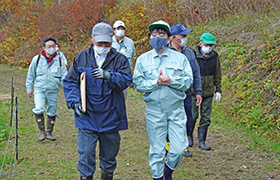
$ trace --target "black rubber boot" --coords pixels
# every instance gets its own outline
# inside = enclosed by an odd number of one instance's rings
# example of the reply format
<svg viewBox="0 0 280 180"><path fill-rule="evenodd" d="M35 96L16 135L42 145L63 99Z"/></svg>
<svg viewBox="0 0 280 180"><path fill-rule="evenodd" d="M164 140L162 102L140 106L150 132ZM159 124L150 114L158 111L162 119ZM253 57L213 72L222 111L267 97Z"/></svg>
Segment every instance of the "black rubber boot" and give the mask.
<svg viewBox="0 0 280 180"><path fill-rule="evenodd" d="M170 169L165 163L164 172L164 180L173 180L172 175L172 174L174 170Z"/></svg>
<svg viewBox="0 0 280 180"><path fill-rule="evenodd" d="M205 144L208 128L209 127L198 127L198 136L199 146L198 144L199 149L206 150L211 150L211 147L206 146Z"/></svg>
<svg viewBox="0 0 280 180"><path fill-rule="evenodd" d="M52 136L52 132L54 127L55 121L56 116L48 116L47 119L47 128L46 132L47 136L45 137L49 140L54 141L57 140Z"/></svg>
<svg viewBox="0 0 280 180"><path fill-rule="evenodd" d="M193 124L190 126L193 126L188 128L188 127L186 128L190 130L190 132L188 134L188 141L189 147L192 147L193 145L193 133L196 122L196 120L193 120Z"/></svg>
<svg viewBox="0 0 280 180"><path fill-rule="evenodd" d="M93 175L87 177L85 176L80 176L80 180L93 180Z"/></svg>
<svg viewBox="0 0 280 180"><path fill-rule="evenodd" d="M44 121L44 116L43 114L37 115L39 114L35 114L36 121L38 125L38 127L40 131L40 135L38 140L41 141L45 140L46 138L45 128Z"/></svg>
<svg viewBox="0 0 280 180"><path fill-rule="evenodd" d="M101 180L113 180L113 174L108 173L101 170Z"/></svg>

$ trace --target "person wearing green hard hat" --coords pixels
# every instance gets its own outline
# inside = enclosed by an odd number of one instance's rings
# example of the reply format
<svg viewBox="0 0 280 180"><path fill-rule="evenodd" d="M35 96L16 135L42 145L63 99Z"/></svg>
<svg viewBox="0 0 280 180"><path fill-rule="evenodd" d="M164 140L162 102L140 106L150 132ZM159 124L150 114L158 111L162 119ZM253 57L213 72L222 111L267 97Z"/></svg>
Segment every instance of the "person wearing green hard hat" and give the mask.
<svg viewBox="0 0 280 180"><path fill-rule="evenodd" d="M168 48L167 45L170 41L171 36L169 24L161 20L153 23L148 26L150 43L153 49L139 56L134 69L133 81L135 89L140 92L144 93L142 97L146 104L145 114L146 118L146 126L150 144L149 155L149 165L154 180L172 180L172 174L181 161L184 153L184 150L188 145L186 130L186 124L187 120L184 108L184 100L186 96L185 91L189 88L193 81L192 69L186 56L181 53ZM165 149L167 133L170 141L170 148L165 158Z"/></svg>
<svg viewBox="0 0 280 180"><path fill-rule="evenodd" d="M201 116L198 129L198 139L199 143L198 147L203 150L211 150L211 147L206 146L205 143L207 135L208 128L212 122L210 118L212 109L212 103L214 95L215 94L214 102L218 102L221 98L221 65L219 55L213 48L216 43L213 35L208 32L201 35L199 44L194 50L195 55L200 68L201 81L202 89L201 95L203 100L200 106L200 116ZM192 101L193 127L194 127L197 120L199 116L199 106L196 106L196 100L194 90L193 92Z"/></svg>

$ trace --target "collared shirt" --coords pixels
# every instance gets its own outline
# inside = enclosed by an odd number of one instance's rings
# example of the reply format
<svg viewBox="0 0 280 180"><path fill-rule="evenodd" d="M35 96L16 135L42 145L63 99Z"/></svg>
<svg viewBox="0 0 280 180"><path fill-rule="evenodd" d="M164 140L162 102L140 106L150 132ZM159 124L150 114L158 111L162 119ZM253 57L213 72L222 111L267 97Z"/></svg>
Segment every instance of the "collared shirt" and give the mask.
<svg viewBox="0 0 280 180"><path fill-rule="evenodd" d="M101 68L106 58L107 54L103 55L99 55L93 47L94 51L96 62L99 67L100 68Z"/></svg>

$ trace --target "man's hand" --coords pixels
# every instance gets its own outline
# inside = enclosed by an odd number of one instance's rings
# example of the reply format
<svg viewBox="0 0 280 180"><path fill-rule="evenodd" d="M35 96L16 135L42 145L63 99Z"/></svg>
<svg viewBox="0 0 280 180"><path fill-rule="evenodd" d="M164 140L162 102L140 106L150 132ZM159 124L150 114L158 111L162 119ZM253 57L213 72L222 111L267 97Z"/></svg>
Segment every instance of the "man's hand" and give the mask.
<svg viewBox="0 0 280 180"><path fill-rule="evenodd" d="M27 95L30 99L32 97L33 93L34 92L27 92Z"/></svg>
<svg viewBox="0 0 280 180"><path fill-rule="evenodd" d="M158 78L157 83L159 86L162 85L170 85L171 84L171 80L165 73L164 75L161 69L160 69L159 73L160 73Z"/></svg>
<svg viewBox="0 0 280 180"><path fill-rule="evenodd" d="M80 116L84 115L83 111L82 113L82 108L80 103L76 103L74 107L75 108L75 112Z"/></svg>
<svg viewBox="0 0 280 180"><path fill-rule="evenodd" d="M196 97L197 103L196 101L196 106L200 106L201 102L202 104L202 99L201 95L198 95L197 93Z"/></svg>
<svg viewBox="0 0 280 180"><path fill-rule="evenodd" d="M91 75L93 78L100 79L105 79L109 80L110 78L110 74L109 72L104 70L100 68L97 68L91 71Z"/></svg>
<svg viewBox="0 0 280 180"><path fill-rule="evenodd" d="M216 95L214 101L217 102L221 99L221 93L220 92L216 92Z"/></svg>

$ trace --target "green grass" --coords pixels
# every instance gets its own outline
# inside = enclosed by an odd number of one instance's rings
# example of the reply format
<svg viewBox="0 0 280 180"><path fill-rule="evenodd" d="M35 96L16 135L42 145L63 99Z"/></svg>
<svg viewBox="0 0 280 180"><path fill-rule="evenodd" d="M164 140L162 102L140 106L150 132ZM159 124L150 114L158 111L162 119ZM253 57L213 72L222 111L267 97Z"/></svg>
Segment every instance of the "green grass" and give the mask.
<svg viewBox="0 0 280 180"><path fill-rule="evenodd" d="M10 106L11 102L9 101L0 101L0 141L1 147L4 147L6 141L9 134L10 128L9 126L10 122L10 116L11 111Z"/></svg>
<svg viewBox="0 0 280 180"><path fill-rule="evenodd" d="M232 121L230 116L226 116L228 115L223 107L223 102L227 101L225 100L226 98L223 99L219 102L217 103L213 102L213 109L211 118L212 120L212 124L215 126L221 127L227 130L233 130L239 133L241 133L240 136L247 137L246 139L250 141L244 144L247 146L247 149L253 149L258 148L262 149L267 152L272 151L276 153L277 154L277 158L280 158L280 145L278 139L271 139L266 137L251 130L250 130L242 125L237 124ZM244 139L239 139L240 144L241 143L245 143Z"/></svg>

